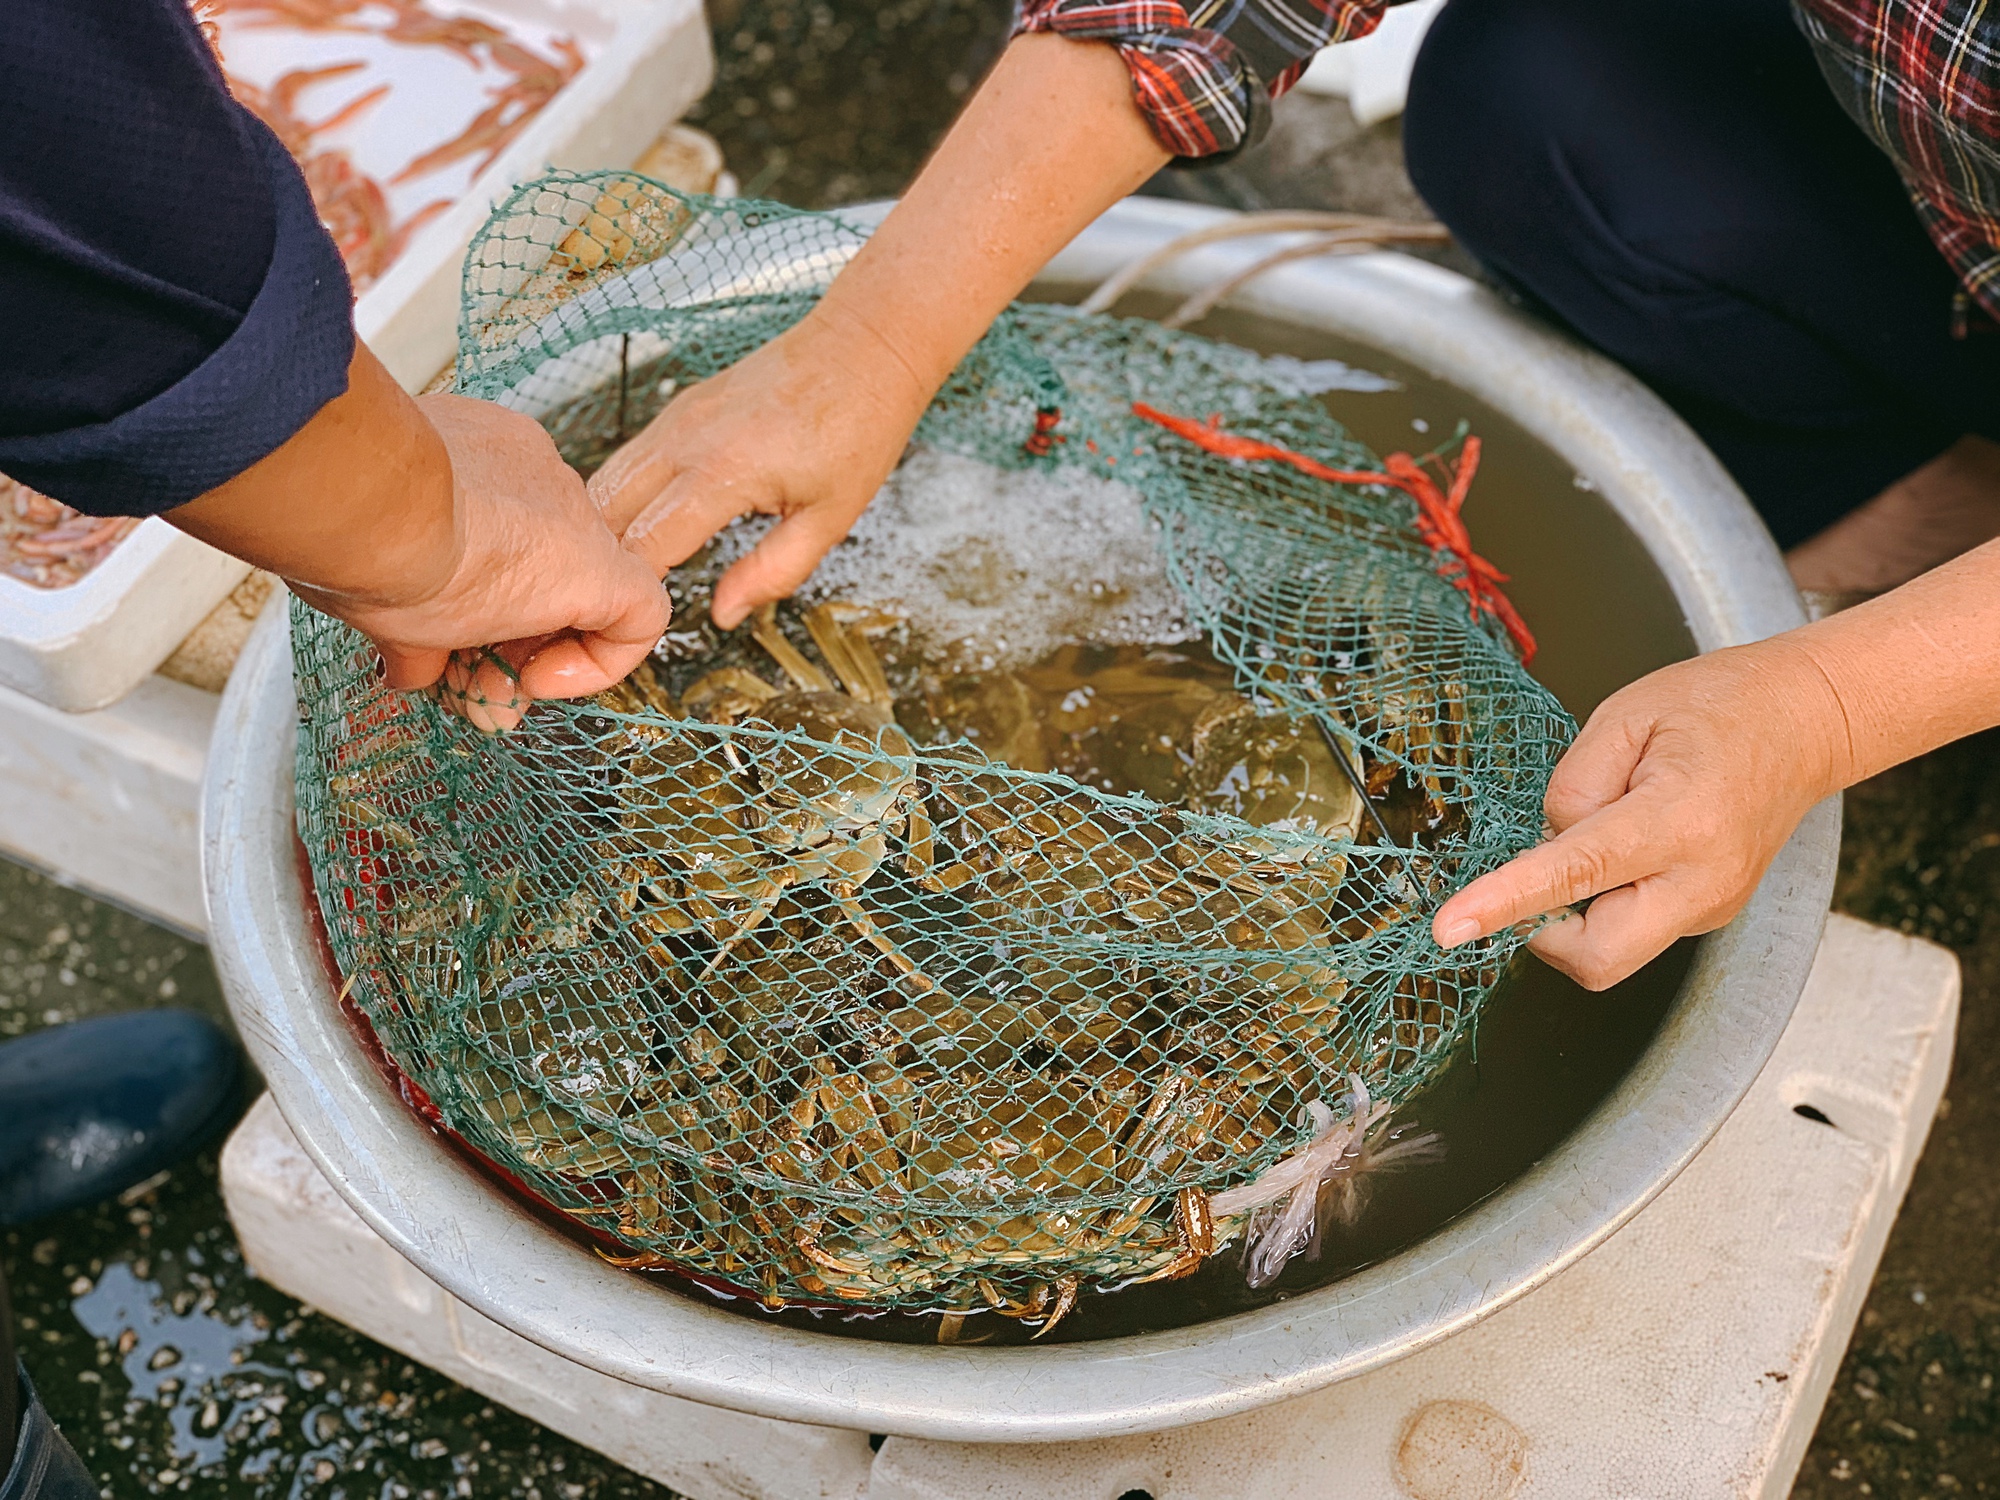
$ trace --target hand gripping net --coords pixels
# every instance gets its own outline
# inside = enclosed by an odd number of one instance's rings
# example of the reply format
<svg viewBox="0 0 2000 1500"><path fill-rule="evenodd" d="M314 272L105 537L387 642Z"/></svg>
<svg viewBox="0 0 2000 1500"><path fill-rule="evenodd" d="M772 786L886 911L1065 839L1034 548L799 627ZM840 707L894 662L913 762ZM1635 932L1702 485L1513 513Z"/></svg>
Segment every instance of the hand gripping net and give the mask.
<svg viewBox="0 0 2000 1500"><path fill-rule="evenodd" d="M1519 939L1506 935L1443 954L1427 928L1442 897L1536 841L1548 772L1575 726L1523 668L1450 529L1463 486L1391 475L1299 388L1294 365L1149 324L1023 304L997 323L929 409L917 441L1002 466L1083 466L1143 496L1168 576L1239 691L1212 696L1186 750L1208 792L1176 807L1006 765L963 742L923 744L893 720L879 660L837 608L806 611L808 635L760 626L788 679L680 703L664 665L588 702L538 704L524 729L487 739L428 700L386 691L359 635L295 602L298 827L347 996L420 1109L588 1231L618 1264L667 1267L765 1300L1054 1318L1085 1288L1172 1277L1238 1242L1264 1280L1308 1239L1320 1195L1464 1039ZM691 199L629 174L554 174L515 193L471 246L456 388L535 415L586 471L681 389L726 367L796 322L864 237L839 219L757 202ZM1339 759L1375 794L1365 810Z"/></svg>

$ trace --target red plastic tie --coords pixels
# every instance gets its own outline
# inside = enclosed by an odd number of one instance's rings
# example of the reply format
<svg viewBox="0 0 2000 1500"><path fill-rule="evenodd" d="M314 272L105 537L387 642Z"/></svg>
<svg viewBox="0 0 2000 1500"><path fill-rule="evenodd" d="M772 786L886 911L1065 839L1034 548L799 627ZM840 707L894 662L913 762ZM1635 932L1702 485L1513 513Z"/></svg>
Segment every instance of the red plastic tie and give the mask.
<svg viewBox="0 0 2000 1500"><path fill-rule="evenodd" d="M1510 577L1474 551L1461 511L1479 462L1481 443L1477 437L1467 436L1456 468L1446 468L1448 492L1408 453L1392 453L1385 458L1383 471L1338 470L1284 447L1223 430L1217 415L1205 423L1164 413L1143 403L1133 403L1134 415L1167 429L1208 452L1231 459L1282 462L1310 476L1334 484L1381 484L1406 492L1416 504L1418 535L1441 557L1455 565L1440 571L1468 598L1475 623L1482 612L1499 621L1514 643L1525 666L1537 652L1535 637L1499 586Z"/></svg>
<svg viewBox="0 0 2000 1500"><path fill-rule="evenodd" d="M1052 451L1055 444L1064 440L1054 431L1063 419L1060 408L1043 408L1036 411L1034 430L1022 445L1025 452L1034 457L1045 457Z"/></svg>

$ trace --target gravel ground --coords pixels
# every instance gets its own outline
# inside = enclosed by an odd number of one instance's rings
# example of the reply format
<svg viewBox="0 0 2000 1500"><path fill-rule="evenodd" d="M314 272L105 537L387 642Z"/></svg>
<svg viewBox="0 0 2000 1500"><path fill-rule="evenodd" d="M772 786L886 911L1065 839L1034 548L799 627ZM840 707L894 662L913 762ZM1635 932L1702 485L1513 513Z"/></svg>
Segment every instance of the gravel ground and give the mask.
<svg viewBox="0 0 2000 1500"><path fill-rule="evenodd" d="M226 1226L210 1152L128 1200L0 1235L0 1263L13 1285L23 1347L58 1417L113 1496L178 1493L244 1497L514 1495L536 1500L663 1496L668 1492L507 1412L287 1299L248 1274ZM1988 736L1935 754L1852 793L1837 904L1845 911L1953 946L1965 964L1964 1021L1951 1089L1795 1493L1802 1500L1858 1494L1904 1497L2000 1493L1994 1378L2000 1362L2000 1024L2000 737ZM813 207L895 193L1004 40L1007 5L969 0L721 0L715 5L719 82L693 118L718 137L746 189ZM213 974L201 948L0 862L0 1039L78 1016L169 1002L221 1013ZM1152 192L1239 207L1335 207L1398 215L1418 213L1393 125L1361 132L1338 101L1284 100L1270 140L1220 172L1161 174Z"/></svg>

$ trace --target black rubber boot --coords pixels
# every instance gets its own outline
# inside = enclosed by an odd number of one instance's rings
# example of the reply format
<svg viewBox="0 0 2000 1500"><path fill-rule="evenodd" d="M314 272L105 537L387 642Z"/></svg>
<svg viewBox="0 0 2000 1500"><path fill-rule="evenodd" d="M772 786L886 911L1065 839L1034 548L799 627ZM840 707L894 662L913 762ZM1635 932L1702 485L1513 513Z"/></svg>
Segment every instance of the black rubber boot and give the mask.
<svg viewBox="0 0 2000 1500"><path fill-rule="evenodd" d="M48 1029L0 1044L0 1207L0 1225L18 1224L98 1201L161 1171L204 1144L234 1118L240 1103L240 1064L235 1044L218 1026L197 1014L174 1010L152 1010L96 1018Z"/></svg>
<svg viewBox="0 0 2000 1500"><path fill-rule="evenodd" d="M20 1408L19 1427L11 1462L0 1485L0 1500L98 1500L100 1489L78 1455L54 1425L33 1386L24 1367L17 1367Z"/></svg>
<svg viewBox="0 0 2000 1500"><path fill-rule="evenodd" d="M11 1468L11 1456L15 1449L23 1400L17 1373L18 1364L12 1342L12 1319L4 1273L0 1273L0 1474Z"/></svg>

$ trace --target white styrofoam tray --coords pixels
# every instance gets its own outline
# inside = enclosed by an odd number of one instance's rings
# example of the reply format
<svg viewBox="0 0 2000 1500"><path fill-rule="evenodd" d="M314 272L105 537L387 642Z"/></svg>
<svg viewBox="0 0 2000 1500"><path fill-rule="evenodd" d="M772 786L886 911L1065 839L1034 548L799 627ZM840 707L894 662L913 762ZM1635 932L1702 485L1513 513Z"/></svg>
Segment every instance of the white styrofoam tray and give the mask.
<svg viewBox="0 0 2000 1500"><path fill-rule="evenodd" d="M200 791L204 764L220 700L218 696L153 673L113 706L89 713L66 713L0 686L0 854L43 870L59 881L198 939L206 928L199 869Z"/></svg>
<svg viewBox="0 0 2000 1500"><path fill-rule="evenodd" d="M156 518L148 518L75 585L47 590L0 574L0 684L62 711L83 712L110 706L150 674L249 571L249 565L212 548Z"/></svg>
<svg viewBox="0 0 2000 1500"><path fill-rule="evenodd" d="M1312 60L1296 85L1303 93L1345 97L1357 123L1367 128L1403 113L1416 58L1430 26L1444 6L1444 0L1409 0L1384 12L1376 30L1354 40L1323 49Z"/></svg>
<svg viewBox="0 0 2000 1500"><path fill-rule="evenodd" d="M524 26L587 31L581 15L591 12L609 21L609 38L593 48L591 61L447 212L421 230L402 257L357 301L356 329L402 384L419 390L455 353L460 283L465 248L497 202L516 185L551 166L584 169L630 164L707 89L713 74L713 57L702 0L486 0L485 12L518 16Z"/></svg>
<svg viewBox="0 0 2000 1500"><path fill-rule="evenodd" d="M405 253L356 303L356 329L403 385L420 389L453 357L463 251L492 208L513 186L550 166L583 168L630 163L707 89L714 67L702 0L488 0L486 12L518 15L524 27L593 30L605 37L584 68L452 206L415 236ZM79 713L109 706L148 676L248 572L247 566L150 518L77 585L49 591L0 576L0 684L58 709Z"/></svg>

